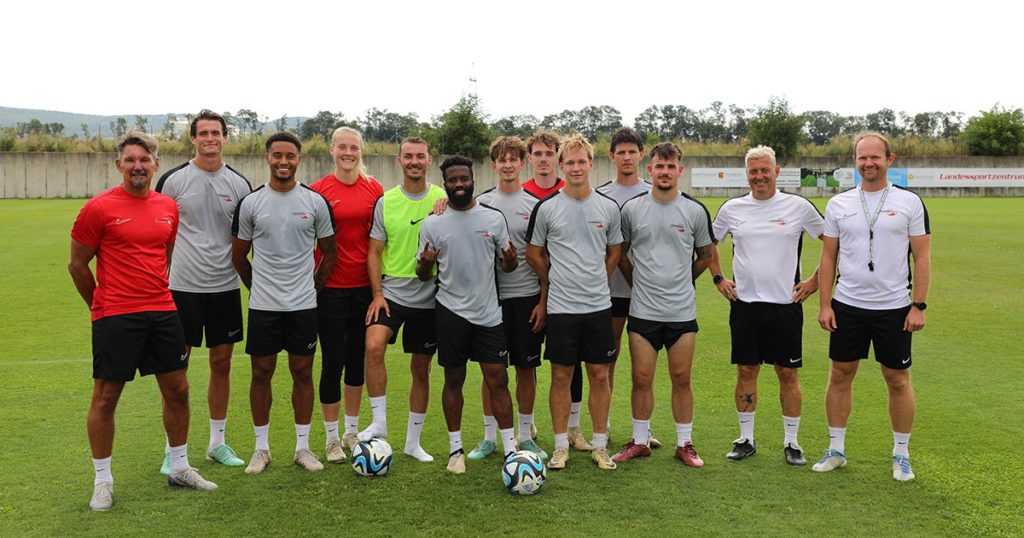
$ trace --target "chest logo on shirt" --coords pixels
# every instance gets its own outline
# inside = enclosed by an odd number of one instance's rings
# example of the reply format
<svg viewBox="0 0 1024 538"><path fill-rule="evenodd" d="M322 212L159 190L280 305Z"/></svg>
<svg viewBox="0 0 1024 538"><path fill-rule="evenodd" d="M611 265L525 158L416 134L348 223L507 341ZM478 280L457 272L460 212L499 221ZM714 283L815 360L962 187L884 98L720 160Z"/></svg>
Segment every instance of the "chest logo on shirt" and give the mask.
<svg viewBox="0 0 1024 538"><path fill-rule="evenodd" d="M228 194L218 193L217 194L224 202L228 202L229 203L234 201L232 197Z"/></svg>
<svg viewBox="0 0 1024 538"><path fill-rule="evenodd" d="M415 225L424 220L427 217L422 217L422 218L414 220L410 220L410 225Z"/></svg>
<svg viewBox="0 0 1024 538"><path fill-rule="evenodd" d="M676 224L670 224L670 226L676 229L681 234L686 232L686 228L682 225Z"/></svg>
<svg viewBox="0 0 1024 538"><path fill-rule="evenodd" d="M897 216L898 212L894 209L887 209L883 211L890 217L894 217Z"/></svg>
<svg viewBox="0 0 1024 538"><path fill-rule="evenodd" d="M514 214L522 216L523 220L529 220L530 216L530 214L526 212L518 211L517 210Z"/></svg>
<svg viewBox="0 0 1024 538"><path fill-rule="evenodd" d="M785 226L787 221L783 218L779 218L777 219L772 219L768 221L771 223L776 224L780 226Z"/></svg>
<svg viewBox="0 0 1024 538"><path fill-rule="evenodd" d="M492 237L492 235L489 231L485 230L477 230L473 232L475 233L473 234L480 234L481 236L482 237L486 239Z"/></svg>
<svg viewBox="0 0 1024 538"><path fill-rule="evenodd" d="M597 228L599 229L604 228L604 224L602 221L592 220L587 222L591 224L592 224Z"/></svg>
<svg viewBox="0 0 1024 538"><path fill-rule="evenodd" d="M847 214L840 215L835 218L838 220L844 220L857 215L857 213L845 213Z"/></svg>
<svg viewBox="0 0 1024 538"><path fill-rule="evenodd" d="M331 200L329 203L330 206L333 207L341 201L340 199L333 199L335 200Z"/></svg>
<svg viewBox="0 0 1024 538"><path fill-rule="evenodd" d="M299 217L300 219L305 220L309 220L310 216L309 213L305 212L296 212L292 213L292 214Z"/></svg>
<svg viewBox="0 0 1024 538"><path fill-rule="evenodd" d="M173 219L169 217L159 217L155 219L155 223L156 222L169 225L173 225Z"/></svg>
<svg viewBox="0 0 1024 538"><path fill-rule="evenodd" d="M123 218L118 218L114 221L115 225L120 225L125 224L131 221L132 220L131 218L127 218L121 219Z"/></svg>

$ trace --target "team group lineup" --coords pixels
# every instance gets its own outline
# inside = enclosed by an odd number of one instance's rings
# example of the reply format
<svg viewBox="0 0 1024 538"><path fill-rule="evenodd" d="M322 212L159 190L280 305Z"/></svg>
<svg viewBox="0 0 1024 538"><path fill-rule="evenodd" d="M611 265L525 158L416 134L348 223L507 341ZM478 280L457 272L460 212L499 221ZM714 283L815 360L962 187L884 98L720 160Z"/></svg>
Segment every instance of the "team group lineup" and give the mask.
<svg viewBox="0 0 1024 538"><path fill-rule="evenodd" d="M694 404L690 378L698 328L694 286L704 271L730 305L731 355L738 374L734 393L740 434L725 457L736 462L755 454L754 420L760 367L772 364L779 381L786 464L807 464L797 437L803 400L798 375L802 362L803 302L819 292L819 325L830 333L830 372L825 398L830 444L812 470L825 473L846 465L845 437L857 367L872 347L887 387L893 436L892 477L900 482L914 479L907 450L916 406L910 378L912 333L923 328L930 275L929 217L919 196L888 182L887 171L895 157L887 140L876 132L857 137L854 157L860 185L829 199L824 217L808 199L778 191L775 152L765 145L749 149L744 160L750 193L724 202L713 220L703 204L679 190L683 155L678 145L664 141L645 152L643 137L629 128L613 133L609 153L617 176L595 190L590 183L594 149L585 138L539 131L528 139L500 136L489 150L498 185L474 197L473 161L451 156L440 165L443 189L426 180L432 160L427 141L410 136L398 145L402 184L386 191L363 167L361 134L345 126L334 131L331 148L336 171L307 186L296 180L303 144L290 132L276 132L265 142L270 181L256 188L222 160L228 127L221 115L204 109L189 126L196 158L168 171L150 188L160 163L155 138L132 130L119 141L116 165L124 182L86 201L72 228L69 270L76 288L91 311L94 387L86 425L96 473L90 509L104 511L113 507L112 456L115 408L126 381L154 373L161 394L167 442L162 469L170 486L216 490L188 461L189 412L187 371L191 350L205 343L209 351L210 439L205 459L261 474L272 463L269 441L271 382L281 350L288 356L296 437L294 464L310 472L324 469L309 445L314 399L314 356L319 342L323 364L318 389L325 431L325 460L340 464L358 443L388 437L386 348L401 334L403 351L410 355L411 383L404 454L424 463L435 460L420 444L430 393L430 371L434 354L444 374L441 401L450 441L447 472L464 474L470 462L523 450L534 452L553 470L566 468L571 449L589 453L599 470L647 456L662 443L652 434L653 381L660 350L665 347L676 433L675 457L688 467L704 466L693 441ZM225 441L232 352L244 336L240 282L250 289L244 351L251 356L250 402L256 445L247 465ZM631 365L632 436L615 454L609 448L611 391L623 333L627 333ZM468 361L481 367L484 439L467 452L460 432ZM551 367L549 401L554 444L550 455L539 446L533 417L542 355ZM819 268L803 279L800 257L803 235L823 241ZM728 234L733 242L732 280L724 276L716 244ZM593 435L588 442L579 427L585 376ZM372 412L372 422L360 432L358 420L364 384ZM515 412L507 367L514 367ZM528 163L535 177L520 182ZM640 178L645 155L649 181Z"/></svg>

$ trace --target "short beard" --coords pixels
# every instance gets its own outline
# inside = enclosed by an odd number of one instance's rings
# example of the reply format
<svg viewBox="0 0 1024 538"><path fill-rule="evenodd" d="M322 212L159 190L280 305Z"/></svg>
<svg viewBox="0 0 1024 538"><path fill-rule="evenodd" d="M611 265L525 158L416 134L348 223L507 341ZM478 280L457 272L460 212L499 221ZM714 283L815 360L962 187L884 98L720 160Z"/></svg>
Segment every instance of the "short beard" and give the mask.
<svg viewBox="0 0 1024 538"><path fill-rule="evenodd" d="M446 189L449 200L449 204L456 209L463 209L469 206L473 200L473 187L465 189L465 195L456 195L455 191Z"/></svg>

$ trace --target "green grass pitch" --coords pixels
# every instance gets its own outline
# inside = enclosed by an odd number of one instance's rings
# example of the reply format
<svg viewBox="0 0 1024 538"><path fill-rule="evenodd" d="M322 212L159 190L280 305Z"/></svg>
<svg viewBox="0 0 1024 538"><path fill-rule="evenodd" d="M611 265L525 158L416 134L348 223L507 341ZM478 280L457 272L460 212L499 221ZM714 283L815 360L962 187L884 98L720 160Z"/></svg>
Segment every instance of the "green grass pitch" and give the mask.
<svg viewBox="0 0 1024 538"><path fill-rule="evenodd" d="M919 405L910 451L918 479L905 485L890 478L891 437L882 379L873 360L864 363L855 386L854 407L847 436L848 467L822 475L783 463L781 418L774 375L766 368L761 377L757 423L758 455L737 464L723 458L738 432L732 399L735 370L729 363L727 306L706 275L697 282L699 332L693 379L696 400L694 441L707 466L690 470L671 458L674 435L664 362L659 367L652 429L667 445L645 460L623 464L614 472L599 472L586 454L572 453L568 469L552 474L540 495L513 499L502 487L497 457L470 463L467 475L451 476L444 469L448 445L440 404L441 371L435 366L423 446L437 461L427 465L398 454L390 476L380 479L358 478L346 463L312 475L290 464L294 441L287 370L279 367L270 428L274 465L259 477L207 463L203 458L208 429L205 397L208 369L202 349L195 354L189 375L192 385L191 462L221 488L209 493L169 490L158 471L164 445L158 392L151 377L128 384L119 407L113 464L117 504L109 514L88 511L93 475L84 423L92 385L88 313L66 271L70 227L83 200L0 200L0 451L0 536L96 535L404 535L469 536L672 535L971 536L1024 535L1021 441L1024 437L1024 354L1020 352L1021 291L1024 286L1024 204L1021 199L928 199L933 235L933 275L926 329L915 337L913 378ZM828 444L822 399L828 370L826 334L816 326L816 296L805 307L805 366L801 372L804 400L800 439L812 463ZM236 349L227 439L246 460L254 446L247 398L248 358ZM388 355L390 436L399 451L404 438L409 377L406 357L393 350ZM614 446L630 437L628 350L619 361L612 413ZM472 447L482 435L478 390L480 375L472 370L467 389L463 440ZM550 451L552 443L546 397L550 373L541 368L537 412L541 445ZM804 274L814 269L820 245L805 239ZM314 412L311 446L322 455L323 432L319 411ZM705 200L713 215L723 200ZM731 248L725 243L723 263L728 267ZM361 427L370 419L364 402Z"/></svg>

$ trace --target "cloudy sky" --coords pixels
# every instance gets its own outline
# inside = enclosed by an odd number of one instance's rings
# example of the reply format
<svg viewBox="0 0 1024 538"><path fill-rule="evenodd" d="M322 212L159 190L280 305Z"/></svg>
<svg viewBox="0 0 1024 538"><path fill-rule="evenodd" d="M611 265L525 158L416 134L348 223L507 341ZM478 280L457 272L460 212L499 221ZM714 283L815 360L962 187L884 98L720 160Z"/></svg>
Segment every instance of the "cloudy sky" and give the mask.
<svg viewBox="0 0 1024 538"><path fill-rule="evenodd" d="M825 2L820 1L596 2L541 0L506 2L433 1L227 2L186 0L117 2L18 2L5 5L0 106L123 115L249 108L264 116L310 116L321 110L340 112L352 120L372 106L429 118L445 111L463 95L474 91L492 119L514 114L544 115L591 105L611 105L621 111L626 122L650 105L683 105L699 109L716 100L745 107L764 105L772 95L786 98L794 111L829 110L845 114L864 114L886 108L909 112L958 111L972 115L997 103L1014 108L1024 106L1024 75L1020 4L992 1L909 3L895 1Z"/></svg>

